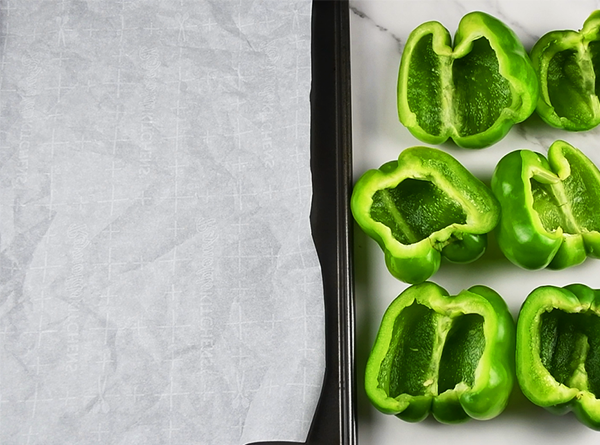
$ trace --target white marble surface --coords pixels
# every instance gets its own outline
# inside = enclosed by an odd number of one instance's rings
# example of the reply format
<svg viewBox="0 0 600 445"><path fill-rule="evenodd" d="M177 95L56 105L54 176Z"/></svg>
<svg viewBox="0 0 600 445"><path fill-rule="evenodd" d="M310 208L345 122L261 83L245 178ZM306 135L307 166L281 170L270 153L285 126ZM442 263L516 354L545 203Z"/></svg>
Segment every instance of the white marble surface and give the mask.
<svg viewBox="0 0 600 445"><path fill-rule="evenodd" d="M580 29L588 15L600 6L598 1L565 2L561 1L437 1L429 0L409 1L350 1L351 11L352 91L354 166L355 179L365 171L397 157L400 151L413 145L425 145L413 137L398 121L396 109L396 78L402 50L410 31L423 22L438 19L453 35L461 17L469 11L482 10L492 14L511 26L528 50L540 36L553 29ZM357 387L359 402L359 440L361 444L412 443L412 442L448 444L481 443L494 444L565 443L590 444L598 441L599 434L583 426L571 414L559 417L533 405L516 389L505 412L495 419L485 422L471 421L461 425L447 426L430 419L417 424L411 424L380 413L371 406L364 394L363 378L365 361L375 337L382 314L390 303L407 285L398 281L387 272L380 248L356 227L355 232L355 277L357 313ZM544 284L565 285L575 282L582 282L594 288L600 288L600 261L588 259L584 264L564 271L524 271L513 265L499 252L495 240L491 239L489 249L481 259L469 265L455 265L445 262L432 280L445 288L452 294L476 284L484 284L496 290L505 298L515 318L522 302L533 289ZM508 152L522 148L534 150L546 154L551 142L562 138L586 153L596 164L600 166L600 127L586 133L570 133L549 127L535 115L523 123L514 126L508 136L494 146L480 150L461 149L450 143L441 145L488 185L496 163Z"/></svg>

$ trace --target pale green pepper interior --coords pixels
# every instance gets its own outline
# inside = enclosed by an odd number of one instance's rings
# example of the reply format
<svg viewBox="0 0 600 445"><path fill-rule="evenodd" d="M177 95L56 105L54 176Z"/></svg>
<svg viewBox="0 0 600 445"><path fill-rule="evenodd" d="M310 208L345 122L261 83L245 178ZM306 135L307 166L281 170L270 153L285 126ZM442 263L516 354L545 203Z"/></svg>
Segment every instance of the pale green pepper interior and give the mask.
<svg viewBox="0 0 600 445"><path fill-rule="evenodd" d="M566 118L578 125L584 125L593 118L592 101L595 88L595 81L593 73L598 69L594 66L592 71L581 59L576 50L563 50L553 55L548 65L547 80L548 96L557 116ZM598 45L589 45L592 56L591 60L598 62Z"/></svg>
<svg viewBox="0 0 600 445"><path fill-rule="evenodd" d="M443 92L441 79L443 75L439 56L434 51L432 46L433 34L427 34L416 43L413 55L410 61L408 78L407 97L410 110L416 114L419 126L429 134L436 136L440 135L444 126L442 118L443 113L442 96Z"/></svg>
<svg viewBox="0 0 600 445"><path fill-rule="evenodd" d="M596 313L590 312L574 314L555 309L541 314L540 335L540 357L543 365L554 378L558 382L570 387L592 392L596 397L600 397L600 318Z"/></svg>
<svg viewBox="0 0 600 445"><path fill-rule="evenodd" d="M472 50L465 57L454 59L446 56L442 57L436 54L432 46L433 34L424 35L415 46L410 63L407 94L409 107L416 115L418 124L429 134L439 136L449 126L454 126L461 137L482 133L491 127L498 119L503 109L511 107L512 102L512 93L509 82L500 74L498 59L488 40L482 36L473 42Z"/></svg>
<svg viewBox="0 0 600 445"><path fill-rule="evenodd" d="M418 242L426 238L432 234L452 224L466 224L466 214L461 205L433 183L429 181L408 178L403 180L397 187L379 190L373 195L373 202L370 212L372 220L383 223L391 229L392 235L399 242L406 245Z"/></svg>
<svg viewBox="0 0 600 445"><path fill-rule="evenodd" d="M488 40L484 38L479 38L473 42L473 48L465 57L454 60L452 67L452 73L454 84L454 98L453 102L456 124L460 136L468 136L484 132L498 120L503 109L511 107L512 95L509 82L500 74L498 59Z"/></svg>
<svg viewBox="0 0 600 445"><path fill-rule="evenodd" d="M413 396L430 395L437 395L454 388L461 381L471 388L474 383L476 369L485 348L485 339L483 329L483 317L477 314L464 314L451 319L415 302L403 310L397 317L394 324L391 344L381 365L378 377L379 386L387 392L388 396L394 398L402 394L408 394Z"/></svg>
<svg viewBox="0 0 600 445"><path fill-rule="evenodd" d="M597 179L586 164L578 157L565 152L565 156L571 167L571 173L566 179L554 184L546 184L538 181L533 178L530 180L534 202L533 207L538 214L546 231L553 232L560 226L564 232L572 234L594 231L600 231L600 213L589 209L595 209L600 201L600 191Z"/></svg>

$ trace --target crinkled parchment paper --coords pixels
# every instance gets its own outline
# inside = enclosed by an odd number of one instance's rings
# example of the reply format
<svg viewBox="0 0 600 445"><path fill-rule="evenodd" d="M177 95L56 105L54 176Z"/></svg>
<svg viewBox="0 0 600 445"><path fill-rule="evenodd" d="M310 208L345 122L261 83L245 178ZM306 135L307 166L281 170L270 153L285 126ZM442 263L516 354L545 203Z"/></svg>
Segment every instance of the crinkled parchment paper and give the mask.
<svg viewBox="0 0 600 445"><path fill-rule="evenodd" d="M312 241L308 219L312 192L309 165L310 1L140 0L0 0L0 442L8 444L237 444L261 440L305 440L320 392L324 368L323 303L321 273Z"/></svg>

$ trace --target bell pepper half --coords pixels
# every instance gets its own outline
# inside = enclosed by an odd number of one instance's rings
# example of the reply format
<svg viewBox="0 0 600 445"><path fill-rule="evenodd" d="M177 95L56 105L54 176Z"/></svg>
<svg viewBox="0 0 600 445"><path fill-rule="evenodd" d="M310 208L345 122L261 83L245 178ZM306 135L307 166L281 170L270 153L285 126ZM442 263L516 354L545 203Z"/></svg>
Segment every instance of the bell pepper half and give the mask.
<svg viewBox="0 0 600 445"><path fill-rule="evenodd" d="M499 219L499 205L490 190L453 157L442 150L426 147L413 147L402 151L396 161L390 161L377 169L367 170L355 184L351 199L351 208L354 218L363 231L377 242L385 254L385 262L390 273L400 280L410 283L424 282L439 269L442 256L453 262L466 263L479 258L487 247L487 233L495 227Z"/></svg>
<svg viewBox="0 0 600 445"><path fill-rule="evenodd" d="M562 288L553 286L542 286L530 293L521 308L517 324L516 349L516 375L523 394L532 402L556 414L563 414L572 410L580 421L591 428L600 430L600 292L581 284L574 284Z"/></svg>
<svg viewBox="0 0 600 445"><path fill-rule="evenodd" d="M437 21L426 22L414 29L408 38L401 58L397 88L397 105L400 122L419 140L432 144L441 144L451 137L457 145L467 148L482 148L492 145L504 137L513 125L528 118L535 109L539 93L538 82L529 57L520 40L509 27L489 14L475 11L465 15L460 22L452 45L450 32Z"/></svg>
<svg viewBox="0 0 600 445"><path fill-rule="evenodd" d="M600 254L600 213L596 210L600 201L600 172L593 162L578 149L559 139L550 146L547 159L539 153L528 150L520 150L509 153L499 161L492 176L491 187L501 206L501 216L498 228L498 244L505 256L515 264L526 269L539 269L544 268L561 269L580 264L589 256L598 258Z"/></svg>
<svg viewBox="0 0 600 445"><path fill-rule="evenodd" d="M415 422L421 421L431 413L439 421L445 423L459 423L470 419L487 420L499 415L506 407L514 382L514 351L515 325L505 301L494 291L484 286L475 286L452 297L441 287L430 281L409 287L391 303L384 315L373 348L366 365L365 378L366 393L375 407L386 414L393 414L406 421Z"/></svg>
<svg viewBox="0 0 600 445"><path fill-rule="evenodd" d="M536 110L539 116L549 125L566 130L580 131L588 130L600 124L600 102L598 98L600 91L600 11L595 11L588 18L579 32L572 30L563 30L551 31L540 38L531 50L531 61L539 79L540 93Z"/></svg>

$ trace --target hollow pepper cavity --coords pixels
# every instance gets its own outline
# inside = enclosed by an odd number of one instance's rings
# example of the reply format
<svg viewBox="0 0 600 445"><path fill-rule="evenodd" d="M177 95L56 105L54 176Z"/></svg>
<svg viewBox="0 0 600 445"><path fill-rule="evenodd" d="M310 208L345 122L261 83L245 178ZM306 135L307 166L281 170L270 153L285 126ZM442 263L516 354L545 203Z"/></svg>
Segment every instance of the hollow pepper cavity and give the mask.
<svg viewBox="0 0 600 445"><path fill-rule="evenodd" d="M412 31L405 45L400 64L397 88L397 103L399 119L418 140L432 144L441 144L451 137L457 145L467 148L481 148L489 146L503 138L514 124L523 121L531 115L535 109L539 92L538 82L529 57L520 40L509 27L499 20L488 14L476 11L465 15L460 22L452 45L450 33L438 21L425 22Z"/></svg>
<svg viewBox="0 0 600 445"><path fill-rule="evenodd" d="M523 394L535 404L543 407L556 414L563 414L572 410L580 421L591 428L600 430L600 292L581 284L573 284L563 288L552 286L542 286L531 292L521 307L517 324L516 349L516 375Z"/></svg>
<svg viewBox="0 0 600 445"><path fill-rule="evenodd" d="M495 227L499 219L499 205L490 190L453 157L442 150L426 147L412 147L401 152L398 159L364 173L355 184L351 199L351 207L354 218L363 231L377 242L384 252L386 265L391 274L400 280L410 283L424 282L438 270L442 256L453 262L466 263L479 258L485 251L487 244L487 233Z"/></svg>
<svg viewBox="0 0 600 445"><path fill-rule="evenodd" d="M551 31L540 38L531 50L531 59L539 81L540 93L536 110L539 116L551 126L573 131L582 131L592 129L600 123L600 102L598 96L600 89L600 10L592 13L584 23L583 27L580 31L568 30Z"/></svg>
<svg viewBox="0 0 600 445"><path fill-rule="evenodd" d="M474 286L451 297L446 290L431 282L425 282L408 288L392 302L383 317L376 340L366 366L365 387L372 404L381 411L411 422L421 421L431 413L439 421L445 423L458 423L470 419L487 420L500 414L505 408L514 383L514 347L515 325L505 301L494 291L484 286Z"/></svg>
<svg viewBox="0 0 600 445"><path fill-rule="evenodd" d="M545 268L562 269L579 264L589 256L600 258L600 213L596 210L600 201L600 172L593 162L578 149L559 139L550 146L547 159L540 154L529 150L517 150L506 155L497 165L492 177L491 188L501 205L501 216L498 228L498 243L505 256L515 264L527 269L538 269Z"/></svg>

